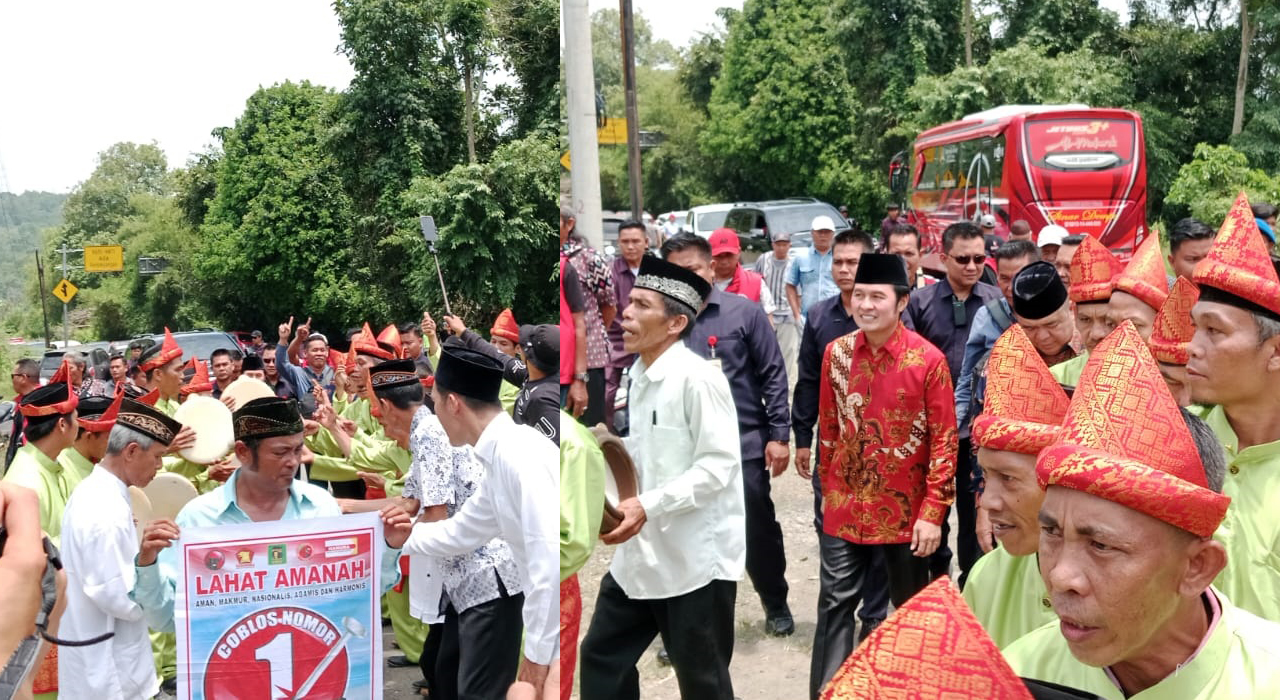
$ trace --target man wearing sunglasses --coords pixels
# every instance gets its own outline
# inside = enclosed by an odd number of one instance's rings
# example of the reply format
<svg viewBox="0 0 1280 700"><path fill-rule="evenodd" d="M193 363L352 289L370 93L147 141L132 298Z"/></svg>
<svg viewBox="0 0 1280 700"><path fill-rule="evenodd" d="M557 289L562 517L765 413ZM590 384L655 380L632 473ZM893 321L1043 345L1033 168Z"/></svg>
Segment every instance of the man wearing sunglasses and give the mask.
<svg viewBox="0 0 1280 700"><path fill-rule="evenodd" d="M12 427L13 429L6 452L3 466L7 468L18 448L25 444L23 437L23 429L25 422L20 412L16 411L16 406L20 403L24 395L40 386L39 375L39 364L36 360L29 358L23 358L16 362L11 373L11 382L14 393L13 401L15 405ZM1 475L5 470L0 470Z"/></svg>
<svg viewBox="0 0 1280 700"><path fill-rule="evenodd" d="M944 353L952 379L961 376L964 349L974 318L983 305L1003 297L998 287L980 281L986 261L983 231L970 222L957 222L947 227L943 233L942 257L947 276L938 283L914 292L903 315L905 326L918 333ZM976 509L970 486L971 449L967 425L959 434L959 456L955 471L958 523L957 537L961 584L981 553L978 546L975 527ZM949 571L952 554L948 546L949 524L944 519L942 544L931 558L931 574L936 577Z"/></svg>

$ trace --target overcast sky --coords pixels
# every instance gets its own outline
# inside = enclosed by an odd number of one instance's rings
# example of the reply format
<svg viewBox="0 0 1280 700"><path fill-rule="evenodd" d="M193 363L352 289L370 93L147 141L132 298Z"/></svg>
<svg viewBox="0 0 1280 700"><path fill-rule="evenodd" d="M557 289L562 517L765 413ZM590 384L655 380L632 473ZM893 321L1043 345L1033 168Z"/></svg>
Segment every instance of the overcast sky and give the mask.
<svg viewBox="0 0 1280 700"><path fill-rule="evenodd" d="M287 80L304 80L338 89L346 88L354 74L346 58L336 53L341 31L328 1L320 0L130 0L126 2L55 1L0 1L0 182L0 190L66 192L92 173L97 153L119 141L156 142L166 153L171 167L182 167L190 154L204 148L214 127L232 125L255 89Z"/></svg>

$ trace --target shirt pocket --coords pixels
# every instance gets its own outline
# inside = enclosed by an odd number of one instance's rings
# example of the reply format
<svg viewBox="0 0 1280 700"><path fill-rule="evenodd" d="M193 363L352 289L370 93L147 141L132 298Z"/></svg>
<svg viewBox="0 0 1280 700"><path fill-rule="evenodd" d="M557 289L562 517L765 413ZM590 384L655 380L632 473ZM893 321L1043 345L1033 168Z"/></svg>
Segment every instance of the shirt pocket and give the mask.
<svg viewBox="0 0 1280 700"><path fill-rule="evenodd" d="M816 263L810 259L796 261L798 273L802 286L807 286L816 283L818 275L818 268Z"/></svg>

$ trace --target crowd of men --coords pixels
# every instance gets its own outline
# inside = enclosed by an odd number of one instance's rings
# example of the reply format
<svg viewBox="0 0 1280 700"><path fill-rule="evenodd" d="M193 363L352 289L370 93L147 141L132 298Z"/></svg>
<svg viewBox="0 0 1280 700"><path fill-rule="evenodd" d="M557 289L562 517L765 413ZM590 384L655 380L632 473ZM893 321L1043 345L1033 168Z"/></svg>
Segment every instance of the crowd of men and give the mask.
<svg viewBox="0 0 1280 700"><path fill-rule="evenodd" d="M217 349L208 357L189 356L166 328L163 341L112 357L110 378L93 378L73 351L50 381L41 385L34 360L17 361L12 373L21 418L0 490L9 557L44 532L62 555L56 610L44 610L50 635L91 645L48 647L32 634L37 609L5 608L4 654L24 649L30 673L16 676L36 697L126 699L169 697L176 693L174 605L181 579L175 544L186 529L378 512L386 540L378 545L383 615L401 653L386 660L391 666L418 666L423 674L414 691L435 698L503 698L512 693L559 688L558 587L552 571L561 400L556 380L560 335L557 325L518 325L509 309L500 313L485 339L454 315L443 318L450 334L442 341L430 316L374 334L368 324L347 334L347 352L339 352L309 323L281 322L274 346L255 333L249 347ZM202 426L176 421L180 405L199 395L219 400L230 410L235 450L209 465L183 458ZM128 487L145 487L160 471L184 476L198 494L174 517L135 522ZM263 398L238 402L233 386L258 381ZM37 527L16 523L33 494ZM39 576L21 582L39 593Z"/></svg>
<svg viewBox="0 0 1280 700"><path fill-rule="evenodd" d="M637 488L598 529L603 440L566 428L562 451L562 699L579 675L582 700L640 697L637 663L657 636L684 698L731 698L737 584L746 574L760 600L767 634L794 634L785 572L788 561L769 486L791 464L812 483L820 570L816 616L808 697L998 697L1215 698L1280 697L1280 476L1280 337L1280 262L1271 255L1275 209L1241 197L1219 227L1183 219L1168 230L1168 254L1153 230L1123 260L1093 237L1014 221L1008 241L996 236L993 216L952 224L941 234L941 278L921 270L921 235L890 206L878 240L819 216L812 222L812 246L796 252L785 232L747 269L734 231L672 235L652 255L641 223L620 226L618 258L609 260L575 234L572 210L561 213L561 390L567 412L617 433L635 465ZM576 575L598 534L614 550L574 665L582 604Z"/></svg>

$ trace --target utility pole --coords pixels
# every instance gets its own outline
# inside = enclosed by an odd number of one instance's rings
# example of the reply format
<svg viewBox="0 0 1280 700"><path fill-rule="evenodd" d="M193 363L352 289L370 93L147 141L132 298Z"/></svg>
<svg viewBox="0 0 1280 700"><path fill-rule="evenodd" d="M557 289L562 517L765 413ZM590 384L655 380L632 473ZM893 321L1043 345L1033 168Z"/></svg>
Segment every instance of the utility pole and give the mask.
<svg viewBox="0 0 1280 700"><path fill-rule="evenodd" d="M634 25L632 7L632 0L620 0L621 40L625 97L625 107L627 122L628 172L629 179L632 220L642 221L643 207L639 134L639 122L637 108L634 45Z"/></svg>
<svg viewBox="0 0 1280 700"><path fill-rule="evenodd" d="M49 321L45 296L45 281L43 267L38 251L35 252L40 291L39 295L42 309L43 324L45 343L46 348L51 345Z"/></svg>
<svg viewBox="0 0 1280 700"><path fill-rule="evenodd" d="M562 18L564 29L564 60L570 152L572 161L570 172L571 188L571 208L576 219L576 231L594 248L603 249L603 241L595 95L591 48L591 33L587 0L562 0Z"/></svg>
<svg viewBox="0 0 1280 700"><path fill-rule="evenodd" d="M69 339L69 302L63 302L63 322L64 330L63 345L64 351L67 346ZM59 251L62 256L62 279L68 279L68 250L64 242Z"/></svg>

